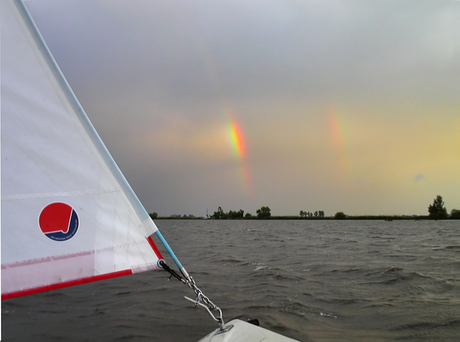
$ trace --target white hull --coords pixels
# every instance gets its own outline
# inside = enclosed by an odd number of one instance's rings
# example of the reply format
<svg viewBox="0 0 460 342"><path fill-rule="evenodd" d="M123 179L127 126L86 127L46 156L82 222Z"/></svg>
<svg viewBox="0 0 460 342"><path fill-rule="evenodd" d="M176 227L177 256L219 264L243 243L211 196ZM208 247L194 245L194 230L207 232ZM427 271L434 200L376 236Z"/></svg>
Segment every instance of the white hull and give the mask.
<svg viewBox="0 0 460 342"><path fill-rule="evenodd" d="M218 329L201 339L199 342L232 342L236 341L241 342L254 342L258 341L271 342L295 342L296 340L283 336L273 332L250 323L248 323L239 319L234 319L227 323L228 326L233 325L233 328L224 333L220 333L219 329Z"/></svg>

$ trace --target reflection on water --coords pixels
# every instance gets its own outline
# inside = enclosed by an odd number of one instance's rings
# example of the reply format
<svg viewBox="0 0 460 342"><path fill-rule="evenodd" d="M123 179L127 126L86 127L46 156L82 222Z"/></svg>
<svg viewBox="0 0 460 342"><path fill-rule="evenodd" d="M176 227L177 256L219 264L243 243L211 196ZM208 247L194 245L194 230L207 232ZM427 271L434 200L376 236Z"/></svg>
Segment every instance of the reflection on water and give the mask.
<svg viewBox="0 0 460 342"><path fill-rule="evenodd" d="M204 293L223 310L226 319L243 314L258 318L264 327L303 341L391 341L395 340L416 341L460 341L460 225L458 221L264 221L165 220L156 222L163 234ZM149 272L10 300L2 302L2 336L4 341L196 341L215 328L215 324L203 309L195 309L183 296L194 296L189 288L162 272Z"/></svg>

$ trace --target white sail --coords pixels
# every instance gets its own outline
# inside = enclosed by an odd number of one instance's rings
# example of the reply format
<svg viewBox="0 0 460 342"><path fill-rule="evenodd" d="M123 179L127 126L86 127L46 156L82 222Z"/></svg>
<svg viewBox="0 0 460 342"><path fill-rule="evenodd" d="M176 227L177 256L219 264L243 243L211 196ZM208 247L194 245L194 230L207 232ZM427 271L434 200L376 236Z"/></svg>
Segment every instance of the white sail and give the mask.
<svg viewBox="0 0 460 342"><path fill-rule="evenodd" d="M14 0L0 0L1 26L1 226L2 298L6 298L146 270L158 268L157 261L161 258L150 237L157 229L126 181L98 136L59 69L42 39L22 2Z"/></svg>

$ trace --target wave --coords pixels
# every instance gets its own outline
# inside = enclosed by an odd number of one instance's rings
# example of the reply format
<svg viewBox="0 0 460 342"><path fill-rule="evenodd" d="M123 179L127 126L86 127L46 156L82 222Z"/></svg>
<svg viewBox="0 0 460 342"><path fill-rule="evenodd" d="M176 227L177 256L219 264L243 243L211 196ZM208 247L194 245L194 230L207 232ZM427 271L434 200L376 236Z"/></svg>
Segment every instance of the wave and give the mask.
<svg viewBox="0 0 460 342"><path fill-rule="evenodd" d="M412 331L416 332L416 335L421 335L419 334L428 335L430 331L438 329L442 329L446 332L445 328L456 329L460 328L460 319L452 319L444 321L422 321L411 323L406 324L402 324L389 330L396 331L407 331L412 332Z"/></svg>
<svg viewBox="0 0 460 342"><path fill-rule="evenodd" d="M159 222L160 228L173 247L177 245L180 258L203 292L222 309L225 318L246 314L259 319L262 326L288 330L297 340L310 341L392 341L396 340L425 341L456 341L460 335L460 267L458 222L452 222L437 231L440 222L393 222L391 226L384 222L328 221L216 221L193 220L177 222L166 220ZM183 295L193 297L193 291L164 272L147 272L132 275L2 302L2 336L8 341L66 340L73 341L87 340L89 335L103 341L125 340L132 341L145 340L138 336L151 334L149 340L176 341L197 341L214 328L215 324L205 311L184 300Z"/></svg>
<svg viewBox="0 0 460 342"><path fill-rule="evenodd" d="M328 318L339 319L339 314L325 311L323 308L311 307L307 307L301 303L295 302L286 306L280 310L281 312L293 314L297 316L305 318L312 317L323 317Z"/></svg>

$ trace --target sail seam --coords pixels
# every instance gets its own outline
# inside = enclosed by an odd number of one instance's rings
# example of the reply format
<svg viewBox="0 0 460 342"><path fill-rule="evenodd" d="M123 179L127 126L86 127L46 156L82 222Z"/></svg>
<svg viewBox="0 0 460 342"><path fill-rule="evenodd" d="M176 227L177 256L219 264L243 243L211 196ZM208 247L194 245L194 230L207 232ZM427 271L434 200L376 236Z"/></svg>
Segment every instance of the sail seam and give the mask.
<svg viewBox="0 0 460 342"><path fill-rule="evenodd" d="M1 299L3 300L36 293L54 290L71 286L93 282L117 277L131 274L134 273L130 270L120 270L120 271L98 275L77 279L67 281L59 283L29 288L17 291L14 291L6 293L2 293Z"/></svg>
<svg viewBox="0 0 460 342"><path fill-rule="evenodd" d="M103 252L111 251L129 246L136 245L141 245L143 242L134 242L127 244L121 244L109 247L93 250L95 251L88 251L70 254L55 256L51 256L43 258L35 259L31 259L23 261L6 264L2 264L1 269L3 269L19 267L50 262L58 260L62 260L91 255L97 254Z"/></svg>
<svg viewBox="0 0 460 342"><path fill-rule="evenodd" d="M38 198L53 197L60 196L58 197L75 196L87 195L100 194L106 194L120 192L120 190L113 189L109 190L91 189L93 190L74 191L70 192L63 192L41 193L32 194L10 195L2 196L0 200L18 200Z"/></svg>

